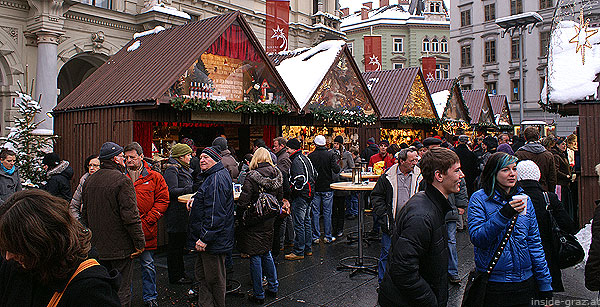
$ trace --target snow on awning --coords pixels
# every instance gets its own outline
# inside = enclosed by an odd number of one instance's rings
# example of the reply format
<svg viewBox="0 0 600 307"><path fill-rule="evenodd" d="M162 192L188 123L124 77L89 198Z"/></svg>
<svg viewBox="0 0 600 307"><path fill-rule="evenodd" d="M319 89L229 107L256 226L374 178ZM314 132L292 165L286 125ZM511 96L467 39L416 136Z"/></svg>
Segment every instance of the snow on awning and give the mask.
<svg viewBox="0 0 600 307"><path fill-rule="evenodd" d="M581 31L581 35L577 36L576 23L572 21L561 21L551 35L551 44L549 50L549 77L548 84L550 89L549 94L549 99L551 103L565 104L583 100L590 96L598 100L597 91L600 82L594 82L597 74L600 73L600 33L587 37L592 49L585 47L585 64L582 63L582 58L581 51L577 54L576 49L578 44L574 42L570 43L574 39L584 42L587 35ZM541 98L542 102L547 103L547 85L545 85L541 93ZM598 28L587 28L590 30L598 30Z"/></svg>
<svg viewBox="0 0 600 307"><path fill-rule="evenodd" d="M432 100L436 109L437 113L440 118L442 118L450 95L450 91L448 90L444 90L439 92L433 93L431 95Z"/></svg>

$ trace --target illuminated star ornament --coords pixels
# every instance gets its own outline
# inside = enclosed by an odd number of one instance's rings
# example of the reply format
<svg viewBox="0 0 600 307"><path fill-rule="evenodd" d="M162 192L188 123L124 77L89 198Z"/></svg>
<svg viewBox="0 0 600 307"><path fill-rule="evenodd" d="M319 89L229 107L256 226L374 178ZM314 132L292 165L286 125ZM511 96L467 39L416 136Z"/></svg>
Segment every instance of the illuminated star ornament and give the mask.
<svg viewBox="0 0 600 307"><path fill-rule="evenodd" d="M277 40L282 39L283 41L281 45L280 46L281 50L283 51L287 50L287 39L284 32L284 29L280 28L278 24L276 29L273 28L272 31L274 32L271 37Z"/></svg>
<svg viewBox="0 0 600 307"><path fill-rule="evenodd" d="M599 29L590 30L588 29L589 25L589 19L584 21L583 10L581 8L579 18L581 23L575 24L576 32L577 32L575 36L569 40L569 43L576 43L576 53L581 52L582 58L582 64L585 64L585 49L586 47L591 49L592 47L589 41L589 38L597 33Z"/></svg>
<svg viewBox="0 0 600 307"><path fill-rule="evenodd" d="M381 70L382 67L380 62L379 61L378 57L376 55L372 55L369 59L370 60L369 65L375 65L378 67L374 70Z"/></svg>

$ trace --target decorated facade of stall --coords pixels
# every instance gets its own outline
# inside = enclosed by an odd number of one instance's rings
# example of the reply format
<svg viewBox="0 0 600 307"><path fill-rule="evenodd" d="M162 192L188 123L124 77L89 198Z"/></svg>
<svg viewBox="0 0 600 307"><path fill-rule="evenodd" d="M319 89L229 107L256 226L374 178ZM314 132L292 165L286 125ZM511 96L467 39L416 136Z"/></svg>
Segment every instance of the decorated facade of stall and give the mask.
<svg viewBox="0 0 600 307"><path fill-rule="evenodd" d="M490 102L492 107L495 123L501 131L512 132L513 128L513 123L508 102L506 95L489 95Z"/></svg>
<svg viewBox="0 0 600 307"><path fill-rule="evenodd" d="M370 90L381 113L381 128L379 134L381 139L385 139L392 143L404 143L409 144L417 140L422 141L427 135L436 134L440 121L422 73L419 67L401 69L365 72L363 76Z"/></svg>
<svg viewBox="0 0 600 307"><path fill-rule="evenodd" d="M54 110L55 133L60 136L55 149L66 159L73 162L75 170L82 170L80 159L97 152L104 141L113 141L124 145L136 140L141 144L147 156L158 154L167 155L171 146L185 137L193 139L199 148L210 146L216 136L224 135L228 140L230 148L236 150L240 156L251 149L251 143L254 139L263 138L268 142L278 135L278 129L287 118L295 116L300 109L240 12L234 12L167 29L159 28L135 35L133 39L58 104Z"/></svg>
<svg viewBox="0 0 600 307"><path fill-rule="evenodd" d="M471 120L470 124L471 128L467 134L475 136L489 132L487 131L497 130L497 125L495 124L494 115L489 96L486 89L481 89L479 90L462 90L462 94L468 109Z"/></svg>
<svg viewBox="0 0 600 307"><path fill-rule="evenodd" d="M468 109L463 98L458 79L438 79L426 81L427 86L431 94L432 100L436 108L437 113L442 122L442 132L452 135L459 135L469 130L471 120Z"/></svg>
<svg viewBox="0 0 600 307"><path fill-rule="evenodd" d="M345 42L337 40L329 40L321 43L311 48L304 48L270 55L271 59L297 102L300 109L300 116L282 127L282 136L289 138L297 138L303 141L304 150L312 150L314 136L323 134L330 144L336 136L342 135L347 146L358 145L366 146L366 138L360 135L359 127L375 127L379 117L378 109Z"/></svg>

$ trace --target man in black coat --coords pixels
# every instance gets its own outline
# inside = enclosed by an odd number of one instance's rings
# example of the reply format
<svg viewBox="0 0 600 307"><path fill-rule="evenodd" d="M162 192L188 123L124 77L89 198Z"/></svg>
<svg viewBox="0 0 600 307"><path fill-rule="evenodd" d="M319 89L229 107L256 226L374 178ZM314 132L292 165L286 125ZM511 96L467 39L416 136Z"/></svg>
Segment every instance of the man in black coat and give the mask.
<svg viewBox="0 0 600 307"><path fill-rule="evenodd" d="M467 192L469 196L475 192L475 181L478 175L479 177L478 161L477 157L470 149L467 144L469 140L469 137L465 135L461 135L459 138L459 143L454 150L458 156L460 160L462 170L464 174L467 187Z"/></svg>
<svg viewBox="0 0 600 307"><path fill-rule="evenodd" d="M62 160L60 159L58 154L54 153L48 153L43 158L42 163L44 168L47 172L48 179L46 185L42 188L54 196L61 197L70 203L72 196L70 182L73 176L74 172L68 161Z"/></svg>
<svg viewBox="0 0 600 307"><path fill-rule="evenodd" d="M379 148L376 143L374 138L370 137L367 141L367 147L362 151L360 155L362 160L368 163L372 155L379 153Z"/></svg>
<svg viewBox="0 0 600 307"><path fill-rule="evenodd" d="M448 299L448 244L445 223L445 214L452 209L447 199L450 194L458 192L460 188L460 181L464 176L460 168L460 160L454 152L445 148L431 148L423 156L420 162L423 178L428 183L425 192L418 192L409 200L396 217L389 259L384 278L380 286L378 302L381 307L394 306L416 306L420 307L431 306L446 306Z"/></svg>

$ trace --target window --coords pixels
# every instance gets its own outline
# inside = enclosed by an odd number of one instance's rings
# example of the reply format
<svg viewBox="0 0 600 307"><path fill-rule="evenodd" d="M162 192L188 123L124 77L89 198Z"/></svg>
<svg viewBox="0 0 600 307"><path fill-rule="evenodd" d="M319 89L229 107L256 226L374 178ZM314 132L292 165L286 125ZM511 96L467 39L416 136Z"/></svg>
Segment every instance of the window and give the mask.
<svg viewBox="0 0 600 307"><path fill-rule="evenodd" d="M485 85L485 87L488 93L492 95L496 95L497 91L497 89L496 82L486 82Z"/></svg>
<svg viewBox="0 0 600 307"><path fill-rule="evenodd" d="M471 18L470 9L468 10L461 11L461 26L463 27L471 25Z"/></svg>
<svg viewBox="0 0 600 307"><path fill-rule="evenodd" d="M550 37L550 32L540 32L540 56L543 57L547 56L548 52L548 48Z"/></svg>
<svg viewBox="0 0 600 307"><path fill-rule="evenodd" d="M445 38L441 40L440 45L440 51L443 53L447 53L448 51L448 44L446 39Z"/></svg>
<svg viewBox="0 0 600 307"><path fill-rule="evenodd" d="M519 38L512 38L511 41L511 60L519 60Z"/></svg>
<svg viewBox="0 0 600 307"><path fill-rule="evenodd" d="M402 69L404 65L403 63L393 63L393 69Z"/></svg>
<svg viewBox="0 0 600 307"><path fill-rule="evenodd" d="M436 79L448 79L449 77L449 64L436 64Z"/></svg>
<svg viewBox="0 0 600 307"><path fill-rule="evenodd" d="M472 87L471 84L463 84L462 86L461 84L461 89L464 90L471 90Z"/></svg>
<svg viewBox="0 0 600 307"><path fill-rule="evenodd" d="M485 21L492 21L496 19L495 8L495 3L493 3L484 6L484 13Z"/></svg>
<svg viewBox="0 0 600 307"><path fill-rule="evenodd" d="M431 42L431 51L434 52L439 52L439 44L438 40L434 38Z"/></svg>
<svg viewBox="0 0 600 307"><path fill-rule="evenodd" d="M351 54L354 56L353 47L353 42L347 42L347 46Z"/></svg>
<svg viewBox="0 0 600 307"><path fill-rule="evenodd" d="M422 47L422 52L429 52L430 50L430 43L428 38L424 38L423 40Z"/></svg>
<svg viewBox="0 0 600 307"><path fill-rule="evenodd" d="M313 0L313 14L317 13L319 10L318 6L319 0Z"/></svg>
<svg viewBox="0 0 600 307"><path fill-rule="evenodd" d="M522 0L510 0L511 8L511 15L514 15L523 13L523 11Z"/></svg>
<svg viewBox="0 0 600 307"><path fill-rule="evenodd" d="M88 4L98 7L107 8L105 9L110 9L112 8L110 0L82 0L81 3Z"/></svg>
<svg viewBox="0 0 600 307"><path fill-rule="evenodd" d="M489 40L491 41L486 41L484 46L485 50L485 63L487 64L496 62L496 41L494 40Z"/></svg>
<svg viewBox="0 0 600 307"><path fill-rule="evenodd" d="M543 9L553 7L553 5L552 0L540 0L540 9Z"/></svg>
<svg viewBox="0 0 600 307"><path fill-rule="evenodd" d="M430 3L430 12L435 13L440 13L441 11L441 7L439 2L434 2Z"/></svg>
<svg viewBox="0 0 600 307"><path fill-rule="evenodd" d="M512 101L518 101L519 99L519 80L511 80L511 95Z"/></svg>
<svg viewBox="0 0 600 307"><path fill-rule="evenodd" d="M403 52L403 38L393 38L393 48L394 52Z"/></svg>
<svg viewBox="0 0 600 307"><path fill-rule="evenodd" d="M465 46L461 46L461 67L467 67L471 66L471 46L469 45L463 45Z"/></svg>

